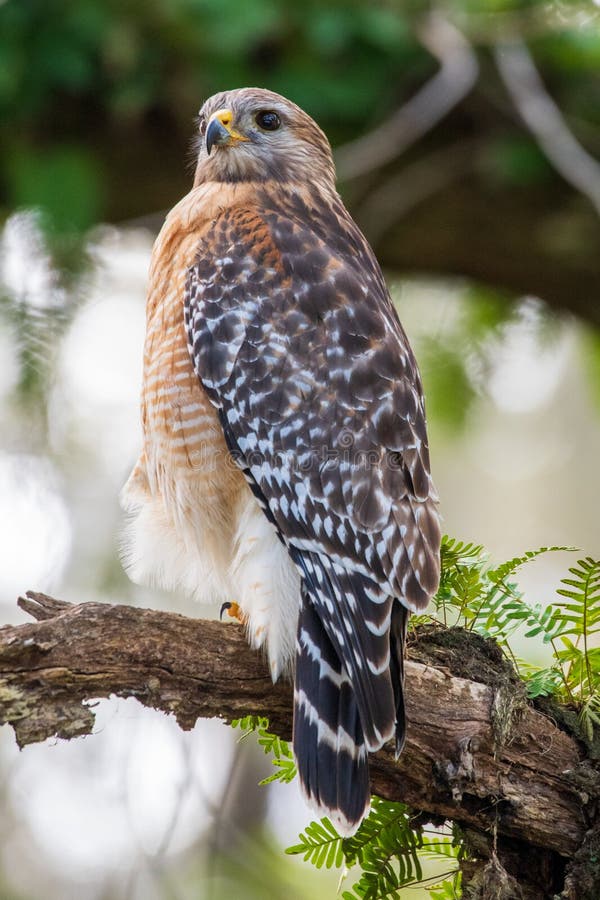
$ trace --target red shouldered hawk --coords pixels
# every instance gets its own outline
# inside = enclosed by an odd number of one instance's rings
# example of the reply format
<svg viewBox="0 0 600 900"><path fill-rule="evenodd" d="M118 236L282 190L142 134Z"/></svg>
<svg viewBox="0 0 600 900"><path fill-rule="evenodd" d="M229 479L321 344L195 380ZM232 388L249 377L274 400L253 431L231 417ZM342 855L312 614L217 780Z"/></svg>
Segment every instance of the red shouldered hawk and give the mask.
<svg viewBox="0 0 600 900"><path fill-rule="evenodd" d="M142 407L144 450L124 489L124 504L131 514L126 562L134 579L187 590L206 599L238 602L252 646L265 648L274 680L284 671L294 675L294 748L301 786L311 806L329 816L343 835L353 833L369 808L368 754L394 738L397 754L404 743L403 650L408 612L423 609L438 586L440 533L436 494L431 480L423 396L417 366L373 253L337 195L331 150L325 135L307 114L283 97L263 89L242 89L215 95L201 109L198 161L193 189L169 214L154 247L149 285Z"/></svg>

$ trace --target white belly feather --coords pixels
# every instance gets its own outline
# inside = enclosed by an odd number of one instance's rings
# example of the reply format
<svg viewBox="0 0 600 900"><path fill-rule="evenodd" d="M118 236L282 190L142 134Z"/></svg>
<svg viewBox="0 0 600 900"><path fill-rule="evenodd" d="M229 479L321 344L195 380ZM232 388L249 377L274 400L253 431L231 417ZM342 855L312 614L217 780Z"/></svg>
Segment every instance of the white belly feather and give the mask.
<svg viewBox="0 0 600 900"><path fill-rule="evenodd" d="M289 674L292 668L300 600L300 576L288 553L248 487L243 484L234 509L228 509L227 522L206 504L206 499L196 495L188 472L182 473L180 482L172 481L170 503L163 492L150 493L141 460L121 492L121 503L129 518L123 534L121 549L123 563L132 581L171 590L181 590L201 602L218 603L236 601L245 616L249 642L255 648L265 647L273 681L282 673Z"/></svg>

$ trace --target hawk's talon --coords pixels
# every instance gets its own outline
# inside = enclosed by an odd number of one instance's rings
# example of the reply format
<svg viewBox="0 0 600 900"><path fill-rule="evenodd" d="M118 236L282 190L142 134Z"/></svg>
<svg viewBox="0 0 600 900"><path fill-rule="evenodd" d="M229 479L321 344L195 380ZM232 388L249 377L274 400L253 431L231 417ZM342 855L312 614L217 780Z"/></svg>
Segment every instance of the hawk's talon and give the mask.
<svg viewBox="0 0 600 900"><path fill-rule="evenodd" d="M219 619L222 620L224 612L227 612L228 617L232 618L241 624L246 624L247 618L242 611L240 606L235 602L227 602L229 601L223 603L220 609Z"/></svg>
<svg viewBox="0 0 600 900"><path fill-rule="evenodd" d="M232 605L231 602L224 602L221 606L219 614L219 620L222 621L224 612L230 610Z"/></svg>

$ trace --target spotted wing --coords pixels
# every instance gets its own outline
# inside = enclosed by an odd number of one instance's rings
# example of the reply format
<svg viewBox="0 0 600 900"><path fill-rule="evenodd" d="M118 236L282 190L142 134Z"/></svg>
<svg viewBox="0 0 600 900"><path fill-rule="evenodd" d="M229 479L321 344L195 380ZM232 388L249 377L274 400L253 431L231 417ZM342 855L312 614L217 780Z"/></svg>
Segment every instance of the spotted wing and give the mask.
<svg viewBox="0 0 600 900"><path fill-rule="evenodd" d="M189 273L186 297L186 322L190 349L197 374L219 413L230 448L243 467L258 497L302 573L312 613L300 617L298 659L309 644L323 648L323 635L313 634L318 621L350 682L365 746L374 751L393 735L403 733L403 722L396 725L396 711L402 702L389 670L400 671L395 641L390 655L390 625L393 604L398 601L408 609L422 609L437 586L440 536L435 495L430 476L423 399L416 363L393 308L380 271L366 242L338 200L324 210L308 209L293 195L274 204L265 194L255 208L225 210L199 250L198 261ZM296 714L306 722L318 715L329 719L342 744L339 711L297 703Z"/></svg>

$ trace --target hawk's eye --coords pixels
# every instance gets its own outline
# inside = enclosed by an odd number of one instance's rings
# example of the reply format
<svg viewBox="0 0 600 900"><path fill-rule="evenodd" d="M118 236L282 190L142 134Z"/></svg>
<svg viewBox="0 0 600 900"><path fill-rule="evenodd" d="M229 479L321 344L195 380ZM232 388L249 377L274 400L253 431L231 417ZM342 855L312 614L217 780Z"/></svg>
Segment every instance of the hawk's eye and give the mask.
<svg viewBox="0 0 600 900"><path fill-rule="evenodd" d="M281 123L279 117L275 112L269 111L259 111L255 118L257 125L262 129L268 131L274 131L278 129Z"/></svg>

